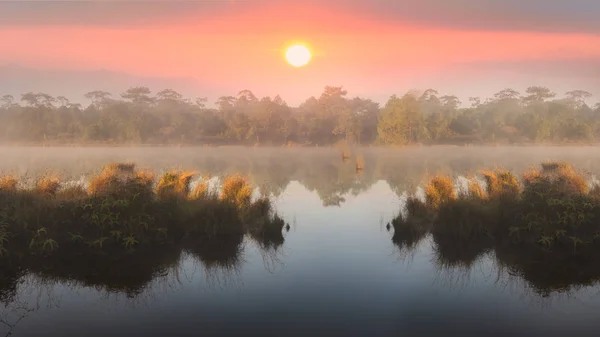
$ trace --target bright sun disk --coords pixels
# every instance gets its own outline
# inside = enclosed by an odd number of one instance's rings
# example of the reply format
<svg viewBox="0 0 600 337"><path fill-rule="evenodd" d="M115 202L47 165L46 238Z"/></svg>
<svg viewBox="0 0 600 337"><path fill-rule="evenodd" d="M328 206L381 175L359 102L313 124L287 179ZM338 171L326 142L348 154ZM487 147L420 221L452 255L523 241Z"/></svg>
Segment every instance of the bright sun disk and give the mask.
<svg viewBox="0 0 600 337"><path fill-rule="evenodd" d="M286 58L289 64L295 67L299 67L304 66L310 61L311 57L311 53L309 49L303 45L297 44L288 48L286 52Z"/></svg>

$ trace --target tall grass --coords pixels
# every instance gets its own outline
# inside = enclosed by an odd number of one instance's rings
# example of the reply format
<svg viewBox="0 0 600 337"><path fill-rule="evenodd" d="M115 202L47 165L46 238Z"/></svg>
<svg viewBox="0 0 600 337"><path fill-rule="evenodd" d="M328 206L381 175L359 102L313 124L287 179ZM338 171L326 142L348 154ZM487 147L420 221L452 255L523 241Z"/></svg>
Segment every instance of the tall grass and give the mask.
<svg viewBox="0 0 600 337"><path fill-rule="evenodd" d="M477 199L483 199L487 197L487 195L483 188L479 182L476 177L470 177L468 180L468 193L467 197L471 197Z"/></svg>
<svg viewBox="0 0 600 337"><path fill-rule="evenodd" d="M196 185L190 197L193 199L201 199L209 197L211 195L211 191L209 190L209 186L210 176L206 175L208 176L203 177Z"/></svg>
<svg viewBox="0 0 600 337"><path fill-rule="evenodd" d="M172 170L165 173L159 180L156 187L156 194L159 199L167 199L178 198L183 199L188 198L190 191L190 182L196 173L189 171L180 171Z"/></svg>
<svg viewBox="0 0 600 337"><path fill-rule="evenodd" d="M481 174L487 186L486 190L487 194L490 198L512 198L518 195L520 188L519 182L516 176L509 171L503 170L498 170L494 171L490 170L481 171Z"/></svg>
<svg viewBox="0 0 600 337"><path fill-rule="evenodd" d="M55 196L60 188L60 183L58 178L52 177L43 177L36 182L36 186L35 188L36 192L46 195L51 196Z"/></svg>
<svg viewBox="0 0 600 337"><path fill-rule="evenodd" d="M11 175L6 175L8 176L4 176L0 177L0 192L12 192L16 191L19 182L17 178Z"/></svg>
<svg viewBox="0 0 600 337"><path fill-rule="evenodd" d="M97 196L130 197L134 195L141 195L149 198L152 194L152 186L154 182L154 175L149 171L137 170L135 164L131 163L112 163L105 166L99 173L90 179L88 190L88 194L92 196Z"/></svg>
<svg viewBox="0 0 600 337"><path fill-rule="evenodd" d="M220 196L220 200L231 203L235 205L240 208L244 208L250 205L253 190L247 178L239 175L235 175L226 178L223 183L221 192Z"/></svg>
<svg viewBox="0 0 600 337"><path fill-rule="evenodd" d="M439 208L441 204L449 202L456 199L456 194L454 189L453 182L451 178L446 176L436 176L426 185L425 190L426 205L431 209L435 209Z"/></svg>

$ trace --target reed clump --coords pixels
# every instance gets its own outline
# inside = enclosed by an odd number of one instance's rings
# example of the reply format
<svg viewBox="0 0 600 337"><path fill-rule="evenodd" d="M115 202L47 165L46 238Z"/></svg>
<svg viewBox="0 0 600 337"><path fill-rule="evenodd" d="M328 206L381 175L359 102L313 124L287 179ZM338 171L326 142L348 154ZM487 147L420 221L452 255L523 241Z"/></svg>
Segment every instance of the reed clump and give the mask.
<svg viewBox="0 0 600 337"><path fill-rule="evenodd" d="M36 182L36 186L35 188L36 192L40 193L44 195L55 196L60 188L60 183L58 178L52 177L43 177Z"/></svg>
<svg viewBox="0 0 600 337"><path fill-rule="evenodd" d="M467 197L478 199L484 199L488 196L479 182L476 178L477 177L470 177L468 180L468 193Z"/></svg>
<svg viewBox="0 0 600 337"><path fill-rule="evenodd" d="M190 193L190 183L196 172L186 171L171 170L165 173L159 180L156 187L156 195L161 199L171 199L175 198L184 199L188 197Z"/></svg>
<svg viewBox="0 0 600 337"><path fill-rule="evenodd" d="M17 178L11 175L7 175L5 176L1 176L0 179L0 192L16 192L19 181Z"/></svg>
<svg viewBox="0 0 600 337"><path fill-rule="evenodd" d="M121 197L127 198L137 194L146 197L152 196L152 186L154 178L153 174L149 171L137 170L135 164L131 163L112 163L105 166L97 175L93 176L89 183L88 194L100 197L104 196Z"/></svg>
<svg viewBox="0 0 600 337"><path fill-rule="evenodd" d="M453 182L451 178L446 176L434 176L429 183L425 188L425 194L426 204L429 208L433 209L437 209L444 203L446 203L456 199L457 197L454 188Z"/></svg>
<svg viewBox="0 0 600 337"><path fill-rule="evenodd" d="M545 192L560 197L567 196L583 195L589 193L589 187L583 174L579 172L569 163L559 162L557 163L552 162L542 164L542 171L531 181L534 182L527 187L532 188L537 188Z"/></svg>
<svg viewBox="0 0 600 337"><path fill-rule="evenodd" d="M211 194L209 187L210 176L206 176L197 182L197 183L190 197L193 199L201 199L209 197Z"/></svg>
<svg viewBox="0 0 600 337"><path fill-rule="evenodd" d="M487 186L486 191L489 198L500 199L513 198L519 194L520 186L518 179L514 174L506 170L485 170L480 172Z"/></svg>
<svg viewBox="0 0 600 337"><path fill-rule="evenodd" d="M223 201L229 202L235 205L239 208L244 208L250 205L253 190L247 178L239 175L233 175L225 179L222 185L222 190L219 198Z"/></svg>
<svg viewBox="0 0 600 337"><path fill-rule="evenodd" d="M497 171L497 174L501 188L501 196L504 197L513 198L518 196L520 192L521 188L520 184L518 179L512 172L504 170Z"/></svg>

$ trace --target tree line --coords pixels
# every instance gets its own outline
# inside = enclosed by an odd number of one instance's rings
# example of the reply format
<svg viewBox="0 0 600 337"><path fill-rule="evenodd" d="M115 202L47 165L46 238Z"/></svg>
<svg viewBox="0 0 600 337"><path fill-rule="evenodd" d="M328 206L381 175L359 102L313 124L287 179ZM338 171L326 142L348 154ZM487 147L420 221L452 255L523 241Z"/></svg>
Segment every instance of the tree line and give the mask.
<svg viewBox="0 0 600 337"><path fill-rule="evenodd" d="M523 94L513 89L505 89L484 100L472 96L466 108L456 96L441 95L433 88L420 93L412 91L400 96L393 95L383 106L369 99L349 96L343 87L327 86L319 97L311 97L296 107L290 107L280 96L258 98L250 90L243 90L235 96L223 96L218 99L215 108L207 108L205 98L188 99L170 88L153 94L148 87L133 87L116 97L105 91L91 91L84 96L91 103L86 106L70 102L66 97L30 92L17 97L6 95L0 97L0 141L7 143L98 143L131 144L213 144L325 146L343 141L350 144L376 145L528 143L548 143L591 142L600 140L600 103L592 107L586 103L592 96L589 92L578 90L568 91L561 99L547 87L536 86L528 87Z"/></svg>

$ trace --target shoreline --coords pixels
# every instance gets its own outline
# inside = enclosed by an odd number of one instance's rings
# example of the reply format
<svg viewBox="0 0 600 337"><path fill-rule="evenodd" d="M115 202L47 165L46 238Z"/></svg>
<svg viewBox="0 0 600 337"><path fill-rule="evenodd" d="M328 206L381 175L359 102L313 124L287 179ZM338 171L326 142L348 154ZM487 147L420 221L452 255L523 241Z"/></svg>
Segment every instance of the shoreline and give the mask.
<svg viewBox="0 0 600 337"><path fill-rule="evenodd" d="M366 149L378 149L399 150L410 149L433 148L537 148L550 148L555 147L559 148L578 147L600 147L600 142L598 143L546 143L542 144L538 143L502 144L472 144L466 145L444 144L418 144L403 146L375 145L338 145L334 144L323 146L314 145L296 146L274 145L262 145L258 146L233 144L227 145L189 144L131 144L123 143L119 144L107 143L54 143L50 144L36 143L0 143L0 148L198 148L215 149L230 148L234 149L238 148L251 149L287 149L291 150L298 149L339 149L342 147Z"/></svg>

